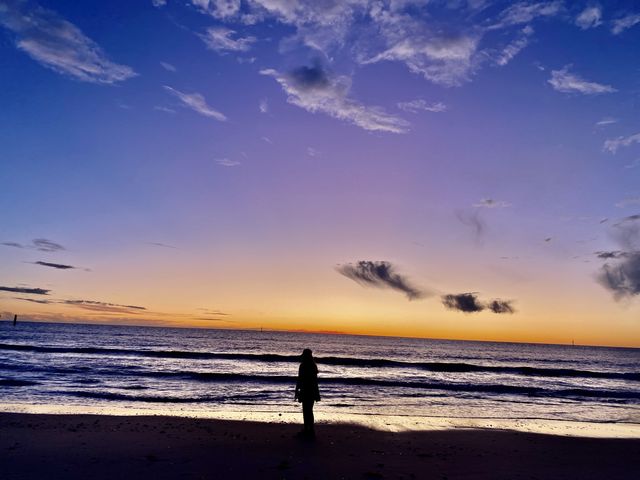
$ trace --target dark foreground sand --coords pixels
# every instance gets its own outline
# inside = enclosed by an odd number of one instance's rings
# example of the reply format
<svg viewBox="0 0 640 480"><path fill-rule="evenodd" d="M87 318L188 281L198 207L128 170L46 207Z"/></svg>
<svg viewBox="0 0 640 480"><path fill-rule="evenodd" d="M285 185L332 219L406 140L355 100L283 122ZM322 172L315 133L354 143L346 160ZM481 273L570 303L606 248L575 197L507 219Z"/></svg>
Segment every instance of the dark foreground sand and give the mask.
<svg viewBox="0 0 640 480"><path fill-rule="evenodd" d="M351 425L319 425L315 442L296 438L297 425L167 417L72 415L43 415L0 413L0 478L5 479L201 479L290 478L345 479L418 478L451 479L461 478L522 479L626 479L637 478L640 467L640 439L597 439L555 436L498 430L454 430L398 433L382 432Z"/></svg>

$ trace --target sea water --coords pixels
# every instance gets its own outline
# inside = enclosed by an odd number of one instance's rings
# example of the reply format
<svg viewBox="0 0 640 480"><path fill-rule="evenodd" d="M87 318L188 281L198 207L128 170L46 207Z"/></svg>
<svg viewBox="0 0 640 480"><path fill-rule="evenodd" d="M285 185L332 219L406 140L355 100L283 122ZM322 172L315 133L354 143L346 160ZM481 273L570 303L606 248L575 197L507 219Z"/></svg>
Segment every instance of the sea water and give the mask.
<svg viewBox="0 0 640 480"><path fill-rule="evenodd" d="M299 357L303 348L312 348L318 365L321 400L317 407L324 415L355 414L498 419L532 419L640 424L640 349L441 340L260 331L116 326L78 324L20 323L0 322L0 404L31 406L64 406L144 409L150 413L230 411L297 412L300 408L293 400Z"/></svg>

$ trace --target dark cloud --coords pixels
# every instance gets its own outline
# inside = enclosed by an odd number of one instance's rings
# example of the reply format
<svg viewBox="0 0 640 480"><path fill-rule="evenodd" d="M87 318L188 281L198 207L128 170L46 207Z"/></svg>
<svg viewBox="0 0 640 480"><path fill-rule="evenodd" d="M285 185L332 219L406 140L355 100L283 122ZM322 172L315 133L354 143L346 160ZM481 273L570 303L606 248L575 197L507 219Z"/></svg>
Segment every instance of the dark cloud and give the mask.
<svg viewBox="0 0 640 480"><path fill-rule="evenodd" d="M83 309L105 313L128 313L135 314L145 310L145 307L130 305L124 305L98 301L86 300L64 300L59 302L59 303L76 306Z"/></svg>
<svg viewBox="0 0 640 480"><path fill-rule="evenodd" d="M5 291L9 292L26 294L43 295L48 295L51 290L39 288L15 287L0 286L0 291Z"/></svg>
<svg viewBox="0 0 640 480"><path fill-rule="evenodd" d="M470 211L463 211L459 210L461 211L456 211L456 217L462 224L471 228L473 232L474 238L476 242L480 242L484 233L486 229L485 223L481 217L479 210Z"/></svg>
<svg viewBox="0 0 640 480"><path fill-rule="evenodd" d="M507 313L511 314L515 313L515 309L512 304L512 301L506 300L494 299L487 304L487 308L494 313L499 314Z"/></svg>
<svg viewBox="0 0 640 480"><path fill-rule="evenodd" d="M78 268L70 265L69 265L53 263L41 261L35 261L37 262L33 262L33 264L52 268L65 270L70 269L74 269Z"/></svg>
<svg viewBox="0 0 640 480"><path fill-rule="evenodd" d="M39 238L32 241L34 248L40 251L47 252L54 252L64 250L66 249L63 246L57 243L47 239Z"/></svg>
<svg viewBox="0 0 640 480"><path fill-rule="evenodd" d="M289 77L298 89L305 90L324 89L330 86L330 82L328 74L319 61L316 61L312 67L304 66L299 67L293 70L289 73Z"/></svg>
<svg viewBox="0 0 640 480"><path fill-rule="evenodd" d="M448 294L442 296L442 302L445 307L452 310L461 311L467 313L484 311L485 306L480 301L475 293L462 293L460 294Z"/></svg>
<svg viewBox="0 0 640 480"><path fill-rule="evenodd" d="M2 242L1 245L16 248L25 248L24 246L16 242Z"/></svg>
<svg viewBox="0 0 640 480"><path fill-rule="evenodd" d="M170 245L158 242L146 242L150 245L151 245L164 248L177 249L177 247Z"/></svg>
<svg viewBox="0 0 640 480"><path fill-rule="evenodd" d="M362 285L380 288L387 288L403 292L407 296L409 300L419 299L424 297L427 294L419 288L413 285L403 276L395 272L395 268L391 263L384 261L360 261L355 264L345 264L337 267L338 272Z"/></svg>
<svg viewBox="0 0 640 480"><path fill-rule="evenodd" d="M205 315L222 316L227 316L231 314L227 313L221 311L217 309L200 308L196 309L200 311Z"/></svg>
<svg viewBox="0 0 640 480"><path fill-rule="evenodd" d="M612 292L616 300L628 297L633 297L640 294L640 215L634 215L623 218L612 227L611 234L614 239L622 249L618 251L606 252L597 252L598 257L608 260L614 260L610 263L606 262L601 268L596 277L599 283Z"/></svg>
<svg viewBox="0 0 640 480"><path fill-rule="evenodd" d="M552 238L553 237L548 237L543 240L548 243L549 242L551 242Z"/></svg>
<svg viewBox="0 0 640 480"><path fill-rule="evenodd" d="M50 304L55 302L49 300L43 299L36 299L21 297L13 297L14 299L24 301L40 304Z"/></svg>
<svg viewBox="0 0 640 480"><path fill-rule="evenodd" d="M608 259L615 259L622 258L626 256L627 256L627 252L626 252L618 250L616 251L599 251L595 252L595 254L598 258L607 260Z"/></svg>

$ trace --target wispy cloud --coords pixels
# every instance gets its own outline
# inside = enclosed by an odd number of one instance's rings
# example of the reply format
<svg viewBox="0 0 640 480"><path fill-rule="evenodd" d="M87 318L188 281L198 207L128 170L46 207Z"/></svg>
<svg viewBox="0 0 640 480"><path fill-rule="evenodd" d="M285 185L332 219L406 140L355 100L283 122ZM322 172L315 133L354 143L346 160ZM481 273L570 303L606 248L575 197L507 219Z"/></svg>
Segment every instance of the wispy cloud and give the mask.
<svg viewBox="0 0 640 480"><path fill-rule="evenodd" d="M30 298L22 297L13 297L14 299L33 303L42 304L47 304L56 303L52 301L45 299Z"/></svg>
<svg viewBox="0 0 640 480"><path fill-rule="evenodd" d="M151 0L153 6L157 8L165 6L167 4L167 0Z"/></svg>
<svg viewBox="0 0 640 480"><path fill-rule="evenodd" d="M132 68L112 62L98 45L83 34L80 29L54 12L29 2L21 1L5 1L0 6L0 25L14 33L16 46L42 65L58 73L70 76L81 81L103 84L110 84L128 79L137 75Z"/></svg>
<svg viewBox="0 0 640 480"><path fill-rule="evenodd" d="M215 159L215 162L220 165L226 167L232 167L239 166L241 163L239 161L226 158L217 158L219 159Z"/></svg>
<svg viewBox="0 0 640 480"><path fill-rule="evenodd" d="M118 313L137 314L147 309L144 307L132 305L124 305L106 302L89 300L63 300L58 302L59 303L73 306L87 310L104 313Z"/></svg>
<svg viewBox="0 0 640 480"><path fill-rule="evenodd" d="M226 121L227 117L222 113L208 105L203 95L196 93L185 93L165 85L163 88L179 99L185 107L189 108L202 115L208 117L213 118L219 121Z"/></svg>
<svg viewBox="0 0 640 480"><path fill-rule="evenodd" d="M479 203L473 204L473 207L482 208L506 208L511 206L511 204L507 202L503 201L498 201L491 198L482 198Z"/></svg>
<svg viewBox="0 0 640 480"><path fill-rule="evenodd" d="M39 288L17 287L0 286L0 291L4 291L9 292L26 294L43 295L48 295L51 290Z"/></svg>
<svg viewBox="0 0 640 480"><path fill-rule="evenodd" d="M596 126L604 126L614 124L618 122L618 119L611 117L605 117L600 120L601 121L596 122Z"/></svg>
<svg viewBox="0 0 640 480"><path fill-rule="evenodd" d="M46 239L42 238L38 238L33 240L30 244L23 244L16 242L11 241L5 242L0 243L0 245L16 248L27 249L33 249L44 252L56 252L65 250L65 247L56 242Z"/></svg>
<svg viewBox="0 0 640 480"><path fill-rule="evenodd" d="M506 45L498 55L495 61L498 65L503 66L507 65L518 53L528 46L530 39L534 32L533 28L528 25L522 29L518 37L510 43Z"/></svg>
<svg viewBox="0 0 640 480"><path fill-rule="evenodd" d="M399 133L403 133L407 131L409 123L398 117L387 113L379 107L372 107L363 105L349 97L351 85L351 79L346 76L331 76L318 62L315 65L310 67L304 66L297 68L286 74L270 69L260 70L261 74L273 77L282 87L288 96L287 101L312 113L321 112L336 118L350 122L366 130Z"/></svg>
<svg viewBox="0 0 640 480"><path fill-rule="evenodd" d="M163 243L159 242L147 242L147 244L152 245L157 247L173 249L177 249L177 247Z"/></svg>
<svg viewBox="0 0 640 480"><path fill-rule="evenodd" d="M167 62L165 62L161 61L160 64L164 69L170 72L176 72L177 70L175 66Z"/></svg>
<svg viewBox="0 0 640 480"><path fill-rule="evenodd" d="M354 264L348 264L340 265L335 269L342 275L353 280L362 285L372 287L393 289L401 292L405 294L409 300L419 299L427 296L427 292L415 286L404 276L396 273L395 268L390 262L384 261L359 261Z"/></svg>
<svg viewBox="0 0 640 480"><path fill-rule="evenodd" d="M481 243L486 227L484 220L481 218L479 210L474 210L470 212L468 211L460 210L455 212L457 219L464 225L471 228L473 233L474 238L477 243Z"/></svg>
<svg viewBox="0 0 640 480"><path fill-rule="evenodd" d="M515 309L513 306L513 301L507 300L494 299L487 304L487 308L494 313L499 314L511 314L515 313Z"/></svg>
<svg viewBox="0 0 640 480"><path fill-rule="evenodd" d="M567 93L578 93L588 95L617 92L617 90L612 86L589 81L586 80L577 75L569 72L571 65L567 65L559 70L553 70L551 73L551 77L548 81L556 91Z"/></svg>
<svg viewBox="0 0 640 480"><path fill-rule="evenodd" d="M504 10L500 15L499 21L489 28L493 29L501 28L528 23L539 17L552 17L561 13L563 9L563 4L561 0L540 2L530 1L522 1L515 3Z"/></svg>
<svg viewBox="0 0 640 480"><path fill-rule="evenodd" d="M640 158L637 159L626 165L625 166L624 168L627 169L635 168L640 167Z"/></svg>
<svg viewBox="0 0 640 480"><path fill-rule="evenodd" d="M52 268L64 270L73 269L78 268L70 265L54 263L41 261L35 261L37 262L33 262L33 264L47 267Z"/></svg>
<svg viewBox="0 0 640 480"><path fill-rule="evenodd" d="M611 30L614 35L617 35L630 28L640 23L640 13L632 13L612 21L612 25Z"/></svg>
<svg viewBox="0 0 640 480"><path fill-rule="evenodd" d="M205 43L209 49L222 53L233 52L244 52L249 50L251 46L257 40L254 36L242 37L238 37L236 31L223 27L211 27L206 30L206 33L199 36Z"/></svg>
<svg viewBox="0 0 640 480"><path fill-rule="evenodd" d="M441 102L429 103L423 99L418 99L410 101L404 102L399 102L397 105L399 109L412 113L417 113L421 111L425 111L437 113L444 112L447 110L447 106Z"/></svg>
<svg viewBox="0 0 640 480"><path fill-rule="evenodd" d="M259 111L262 113L268 113L269 109L269 105L267 99L261 99L259 103Z"/></svg>
<svg viewBox="0 0 640 480"><path fill-rule="evenodd" d="M602 24L602 7L598 4L594 4L588 6L576 17L575 24L579 27L584 30L596 27Z"/></svg>
<svg viewBox="0 0 640 480"><path fill-rule="evenodd" d="M609 139L605 141L603 149L608 152L615 154L619 148L623 147L627 147L635 143L640 143L640 132L626 137L622 136L615 139Z"/></svg>

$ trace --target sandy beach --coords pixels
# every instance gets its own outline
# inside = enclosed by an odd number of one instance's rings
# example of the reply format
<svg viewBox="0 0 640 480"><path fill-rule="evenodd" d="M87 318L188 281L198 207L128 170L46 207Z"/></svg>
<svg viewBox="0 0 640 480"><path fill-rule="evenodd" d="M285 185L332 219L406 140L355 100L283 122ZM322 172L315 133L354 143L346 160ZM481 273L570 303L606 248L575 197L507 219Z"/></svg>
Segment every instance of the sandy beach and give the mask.
<svg viewBox="0 0 640 480"><path fill-rule="evenodd" d="M279 478L431 478L440 479L473 478L510 479L518 478L627 479L636 476L640 451L640 439L579 438L570 436L538 434L497 429L469 429L393 432L376 430L353 424L319 424L315 441L298 438L299 424L275 423L155 416L60 415L13 413L0 413L0 470L4 479L64 478L68 479L159 478Z"/></svg>

